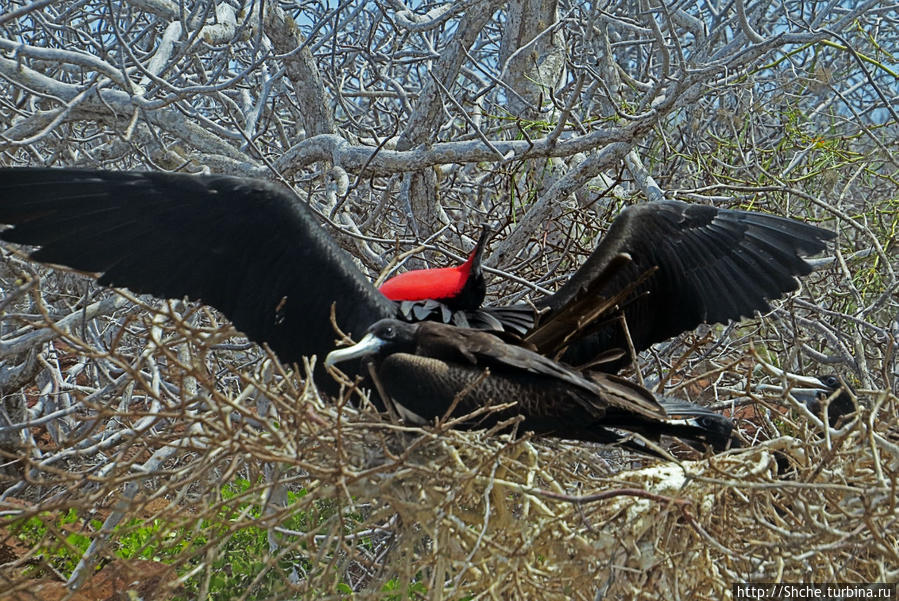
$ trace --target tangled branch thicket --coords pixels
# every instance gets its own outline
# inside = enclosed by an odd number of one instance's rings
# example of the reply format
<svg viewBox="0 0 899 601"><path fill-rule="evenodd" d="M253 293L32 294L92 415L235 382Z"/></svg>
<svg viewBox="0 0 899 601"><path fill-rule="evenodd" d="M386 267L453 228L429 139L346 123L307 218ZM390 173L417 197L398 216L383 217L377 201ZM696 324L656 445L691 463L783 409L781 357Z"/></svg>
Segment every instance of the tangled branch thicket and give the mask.
<svg viewBox="0 0 899 601"><path fill-rule="evenodd" d="M405 6L400 2L282 3L62 0L50 3L13 2L0 21L0 164L208 171L274 179L292 186L373 279L398 267L392 258L412 250L406 267L462 259L485 221L500 233L491 249L490 302L512 302L557 286L583 260L622 205L667 198L790 215L836 231L839 236L797 293L763 315L725 326L705 326L643 353L629 375L658 391L713 406L732 415L748 447L708 458L679 448L670 461L649 460L616 449L501 432L457 431L451 421L417 429L389 421L350 386L336 399L322 397L306 377L308 366L283 366L205 306L104 291L82 276L35 266L16 248L0 249L0 598L34 599L110 599L131 592L155 599L646 598L721 599L740 581L897 582L897 473L899 469L899 295L896 78L897 6L888 1L759 3L525 3L487 1ZM854 385L859 411L834 430L790 398L790 374L830 373Z"/></svg>
<svg viewBox="0 0 899 601"><path fill-rule="evenodd" d="M36 583L25 575L40 568L75 533L89 540L101 565L126 552L170 564L187 581L165 580L183 598L198 598L223 570L239 571L251 532L268 533L255 570L233 587L251 598L288 598L297 594L341 598L354 589L359 598L381 598L394 586L455 598L480 591L502 598L589 598L600 588L617 597L654 598L661 587L691 598L724 598L732 582L777 577L787 581L895 581L899 402L888 391L861 393L872 402L848 425L826 432L810 418L776 415L777 437L746 450L702 459L629 465L638 459L594 446L451 429L449 423L419 430L388 422L368 406L324 400L270 358L256 357L249 368L245 352L212 350L234 332L214 326L191 326L186 316L155 321L147 312L108 326L119 345L104 354L82 339L67 333L48 369L59 375L60 396L78 395L71 414L57 420L71 427L64 449L52 441L45 425L30 425L24 433L29 443L14 459L25 476L21 482L6 481L5 512L18 518L5 528L4 542L9 548L32 547L4 569L4 577L25 599ZM103 372L107 390L97 395L87 373ZM777 452L790 456L795 473L778 472ZM74 507L79 519L64 527L54 523ZM118 512L124 516L110 532L103 528ZM34 386L26 398L40 398Z"/></svg>

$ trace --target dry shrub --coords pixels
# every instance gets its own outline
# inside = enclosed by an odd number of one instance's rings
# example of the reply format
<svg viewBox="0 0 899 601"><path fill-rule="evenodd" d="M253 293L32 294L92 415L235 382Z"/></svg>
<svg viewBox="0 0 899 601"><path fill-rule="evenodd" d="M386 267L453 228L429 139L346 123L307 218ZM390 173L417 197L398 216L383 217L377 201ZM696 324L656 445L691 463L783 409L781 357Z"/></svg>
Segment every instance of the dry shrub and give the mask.
<svg viewBox="0 0 899 601"><path fill-rule="evenodd" d="M490 432L453 430L451 422L421 429L390 422L349 387L335 404L256 348L235 343L232 330L217 326L213 316L187 309L116 320L107 352L68 332L55 344L60 381L54 385L63 415L19 430L23 444L4 446L6 477L0 508L3 512L1 588L9 599L61 578L90 589L95 570L141 559L173 566L163 586L156 571L143 569L160 598L209 598L460 599L643 598L724 599L739 581L895 581L897 577L897 474L899 451L896 396L886 391L860 391L861 413L840 429L827 431L809 415L773 412L766 420L793 434L713 457L658 462L599 446ZM33 386L17 393L28 404L54 396ZM121 579L115 596L145 586L139 575Z"/></svg>

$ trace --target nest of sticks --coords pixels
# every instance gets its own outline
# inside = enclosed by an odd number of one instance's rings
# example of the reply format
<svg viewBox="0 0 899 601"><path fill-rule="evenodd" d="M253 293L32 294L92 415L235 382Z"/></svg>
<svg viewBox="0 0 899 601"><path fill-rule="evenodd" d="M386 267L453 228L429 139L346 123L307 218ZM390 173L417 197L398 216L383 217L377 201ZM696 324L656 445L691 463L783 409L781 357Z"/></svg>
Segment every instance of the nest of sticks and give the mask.
<svg viewBox="0 0 899 601"><path fill-rule="evenodd" d="M111 598L98 590L138 591L153 599L225 598L219 591L233 578L243 599L319 598L354 599L664 598L719 599L729 596L732 584L745 581L890 582L897 581L897 475L899 468L899 400L888 390L859 390L859 411L834 430L785 398L745 396L737 421L752 446L709 457L685 451L664 462L597 445L530 437L526 432L459 431L451 420L419 429L394 422L375 410L364 392L347 385L337 400L323 398L306 377L310 364L295 372L242 339L207 309L167 302L123 306L111 294L93 316L98 327L66 327L35 299L44 326L22 336L52 333L51 353L40 356L39 375L20 390L5 392L4 403L12 422L2 432L3 475L0 484L0 598L62 598L70 589L87 598ZM57 405L40 420L28 422L28 412L52 399ZM756 360L749 353L739 358L743 366ZM252 558L251 570L238 566Z"/></svg>

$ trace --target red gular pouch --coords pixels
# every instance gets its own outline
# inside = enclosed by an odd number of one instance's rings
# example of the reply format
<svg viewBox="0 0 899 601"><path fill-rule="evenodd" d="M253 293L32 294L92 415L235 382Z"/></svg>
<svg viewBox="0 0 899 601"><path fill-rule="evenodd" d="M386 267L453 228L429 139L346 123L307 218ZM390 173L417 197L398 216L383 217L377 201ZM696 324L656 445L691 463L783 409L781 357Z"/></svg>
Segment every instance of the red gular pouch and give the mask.
<svg viewBox="0 0 899 601"><path fill-rule="evenodd" d="M484 249L492 231L485 227L477 244L465 262L459 266L408 271L389 279L380 286L380 292L389 299L397 302L408 301L434 300L444 304L453 311L478 309L483 302L486 292L486 285L481 263Z"/></svg>

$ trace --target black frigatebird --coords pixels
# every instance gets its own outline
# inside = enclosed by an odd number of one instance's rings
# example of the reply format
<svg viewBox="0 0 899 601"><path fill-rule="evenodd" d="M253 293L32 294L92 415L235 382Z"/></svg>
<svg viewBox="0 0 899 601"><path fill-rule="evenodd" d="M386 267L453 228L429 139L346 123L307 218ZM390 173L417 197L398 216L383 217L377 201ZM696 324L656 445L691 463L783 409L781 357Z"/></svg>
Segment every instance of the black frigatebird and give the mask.
<svg viewBox="0 0 899 601"><path fill-rule="evenodd" d="M819 383L821 387L801 388L791 388L790 394L805 405L809 411L823 420L825 416L825 407L829 427L837 427L843 417L855 412L857 408L854 398L855 392L852 387L835 374L830 374L812 379Z"/></svg>
<svg viewBox="0 0 899 601"><path fill-rule="evenodd" d="M434 317L434 312L405 311L378 291L320 226L311 210L286 189L264 181L227 176L41 168L0 168L0 223L15 226L0 232L2 240L41 247L30 255L35 260L100 274L99 283L163 297L189 297L217 308L254 342L266 343L286 362L332 351L334 337L329 314L334 303L337 325L358 338L378 319ZM702 323L726 321L768 308L768 301L798 287L796 277L812 269L801 257L822 251L832 233L808 224L771 215L664 201L629 207L619 215L587 261L558 292L534 303L545 311L538 329L530 329L534 314L529 306L488 308L488 325L509 316L539 352L579 365L589 364L598 354L625 347L621 320L613 316L623 312L636 351ZM422 278L444 285L452 274L455 284L435 295L452 301L454 285L461 295L472 273L480 274L479 249L469 260L467 277L456 277L466 269L433 270L406 277L405 290ZM435 314L452 317L452 310Z"/></svg>
<svg viewBox="0 0 899 601"><path fill-rule="evenodd" d="M643 388L611 374L593 373L587 376L526 348L507 343L489 332L463 328L432 321L413 323L390 319L375 322L357 345L332 351L326 358L325 366L352 359L366 358L372 362L379 387L407 421L420 425L441 417L476 416L464 424L469 427L491 427L520 415L523 419L518 428L540 434L596 442L616 442L622 437L609 428L630 430L656 440L663 433L723 450L730 440L732 423L726 418L695 404L657 397ZM493 405L497 411L484 411Z"/></svg>

